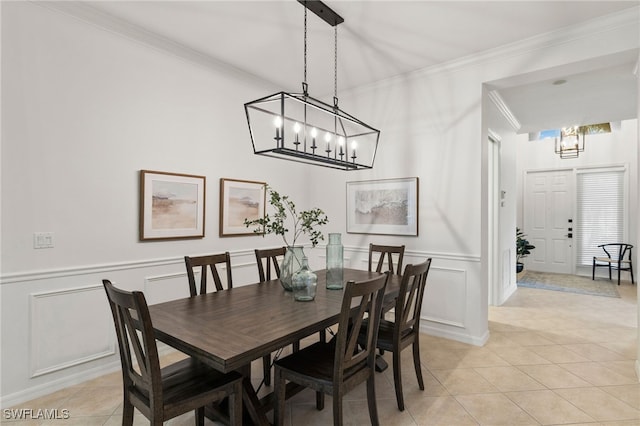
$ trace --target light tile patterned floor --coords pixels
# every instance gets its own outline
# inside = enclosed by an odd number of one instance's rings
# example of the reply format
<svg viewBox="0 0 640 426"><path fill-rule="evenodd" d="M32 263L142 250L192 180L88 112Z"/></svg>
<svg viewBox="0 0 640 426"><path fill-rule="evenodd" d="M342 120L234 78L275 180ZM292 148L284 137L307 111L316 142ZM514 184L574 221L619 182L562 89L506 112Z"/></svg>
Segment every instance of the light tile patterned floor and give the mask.
<svg viewBox="0 0 640 426"><path fill-rule="evenodd" d="M521 288L503 306L489 308L491 338L483 348L425 335L421 338L421 354L425 391L418 390L409 349L403 353L403 379L406 410L400 413L396 406L391 370L376 375L378 410L382 425L567 425L640 425L640 385L634 370L637 347L637 316L636 287L625 281L619 288L621 298L589 296L535 289ZM77 386L70 387L22 405L18 408L67 409L72 417L68 420L34 421L2 421L8 424L32 425L118 425L121 421L121 373L116 372ZM331 397L327 398L325 410L315 410L314 393L305 390L287 402L287 424L311 426L332 424ZM345 425L369 425L365 387L360 386L344 398ZM194 416L190 413L166 423L172 425L192 425ZM135 425L149 424L145 418L136 413ZM261 362L255 362L254 377L260 377ZM164 357L167 362L176 357Z"/></svg>

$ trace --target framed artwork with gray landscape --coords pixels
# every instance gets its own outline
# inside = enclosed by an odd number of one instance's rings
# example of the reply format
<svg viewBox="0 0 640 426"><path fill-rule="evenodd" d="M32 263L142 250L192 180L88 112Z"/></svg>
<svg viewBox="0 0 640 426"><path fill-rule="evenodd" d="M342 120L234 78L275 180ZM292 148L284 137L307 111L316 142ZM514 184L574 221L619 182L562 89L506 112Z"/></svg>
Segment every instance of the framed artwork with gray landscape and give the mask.
<svg viewBox="0 0 640 426"><path fill-rule="evenodd" d="M205 221L205 190L206 178L201 176L144 170L140 170L140 208L139 237L141 241L192 238L204 238Z"/></svg>
<svg viewBox="0 0 640 426"><path fill-rule="evenodd" d="M263 218L265 214L266 186L266 182L260 182L220 178L220 222L219 233L220 237L257 235L253 231L255 227L247 227L243 224L245 219L252 220Z"/></svg>
<svg viewBox="0 0 640 426"><path fill-rule="evenodd" d="M351 182L347 182L347 233L353 233L399 235L418 236L418 177L404 178Z"/></svg>

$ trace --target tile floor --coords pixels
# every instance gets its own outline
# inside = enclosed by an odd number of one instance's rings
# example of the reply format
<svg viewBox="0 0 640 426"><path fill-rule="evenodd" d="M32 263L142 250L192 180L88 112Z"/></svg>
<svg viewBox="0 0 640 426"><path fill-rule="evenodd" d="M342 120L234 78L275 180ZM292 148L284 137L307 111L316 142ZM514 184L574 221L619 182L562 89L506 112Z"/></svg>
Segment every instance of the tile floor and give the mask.
<svg viewBox="0 0 640 426"><path fill-rule="evenodd" d="M520 289L503 306L489 308L491 338L483 348L424 335L420 345L425 391L419 392L409 350L404 351L403 379L406 410L400 413L396 406L391 369L376 376L378 410L382 425L624 425L640 425L640 385L634 370L637 347L637 316L636 287L626 282L619 287L621 298L609 298L524 288ZM69 409L70 419L45 421L1 421L8 424L117 425L121 423L121 373L116 372L20 405L19 408ZM331 425L332 414L330 397L321 413L315 409L313 392L304 391L287 402L287 425ZM346 396L344 403L345 425L369 425L365 387L361 386ZM166 423L172 425L192 425L194 416L190 413ZM135 425L149 424L144 417L136 413ZM260 361L254 364L254 377L260 377Z"/></svg>

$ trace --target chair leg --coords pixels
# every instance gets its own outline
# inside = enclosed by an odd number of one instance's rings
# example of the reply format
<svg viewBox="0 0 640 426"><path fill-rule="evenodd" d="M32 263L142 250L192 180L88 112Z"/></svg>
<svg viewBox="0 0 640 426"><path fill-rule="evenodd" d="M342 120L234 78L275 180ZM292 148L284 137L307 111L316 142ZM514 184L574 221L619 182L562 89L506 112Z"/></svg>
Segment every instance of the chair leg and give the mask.
<svg viewBox="0 0 640 426"><path fill-rule="evenodd" d="M416 337L416 340L413 344L413 354L414 366L420 390L424 390L424 386L421 367L419 348L419 342Z"/></svg>
<svg viewBox="0 0 640 426"><path fill-rule="evenodd" d="M274 393L275 397L274 412L274 426L282 426L284 423L285 401L285 390L286 392L285 380L282 374L282 370L276 366L274 370Z"/></svg>
<svg viewBox="0 0 640 426"><path fill-rule="evenodd" d="M629 267L631 278L632 284L634 284L634 280L632 264L630 262Z"/></svg>
<svg viewBox="0 0 640 426"><path fill-rule="evenodd" d="M196 426L204 426L204 417L205 411L204 407L200 407L195 410L195 412Z"/></svg>
<svg viewBox="0 0 640 426"><path fill-rule="evenodd" d="M595 257L592 262L592 280L596 279L595 278L595 270L596 266Z"/></svg>
<svg viewBox="0 0 640 426"><path fill-rule="evenodd" d="M367 399L370 419L372 426L378 426L379 424L375 391L375 375L373 371L367 381Z"/></svg>
<svg viewBox="0 0 640 426"><path fill-rule="evenodd" d="M316 409L319 411L323 410L325 405L325 396L323 392L316 391Z"/></svg>
<svg viewBox="0 0 640 426"><path fill-rule="evenodd" d="M343 424L342 396L339 390L333 393L333 420L334 426L342 426Z"/></svg>
<svg viewBox="0 0 640 426"><path fill-rule="evenodd" d="M133 422L134 412L134 407L131 403L128 397L125 396L123 406L122 425L125 426L132 426Z"/></svg>
<svg viewBox="0 0 640 426"><path fill-rule="evenodd" d="M401 370L401 366L400 353L396 349L393 353L393 369L394 383L398 408L400 411L404 411L404 406L402 384Z"/></svg>
<svg viewBox="0 0 640 426"><path fill-rule="evenodd" d="M271 384L271 355L269 354L270 355L265 355L263 358L263 372L264 382L266 386L270 386Z"/></svg>
<svg viewBox="0 0 640 426"><path fill-rule="evenodd" d="M620 285L621 272L620 265L618 267L618 285Z"/></svg>

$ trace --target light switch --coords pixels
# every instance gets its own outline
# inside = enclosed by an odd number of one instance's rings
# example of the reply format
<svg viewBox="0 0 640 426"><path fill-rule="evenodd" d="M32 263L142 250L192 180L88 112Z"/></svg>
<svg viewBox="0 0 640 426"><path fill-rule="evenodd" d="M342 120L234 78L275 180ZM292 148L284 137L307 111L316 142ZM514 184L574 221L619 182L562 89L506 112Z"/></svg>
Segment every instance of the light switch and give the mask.
<svg viewBox="0 0 640 426"><path fill-rule="evenodd" d="M34 232L34 249L53 248L54 246L54 236L53 232Z"/></svg>

